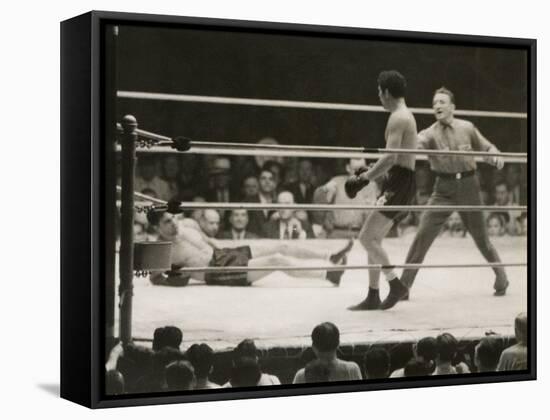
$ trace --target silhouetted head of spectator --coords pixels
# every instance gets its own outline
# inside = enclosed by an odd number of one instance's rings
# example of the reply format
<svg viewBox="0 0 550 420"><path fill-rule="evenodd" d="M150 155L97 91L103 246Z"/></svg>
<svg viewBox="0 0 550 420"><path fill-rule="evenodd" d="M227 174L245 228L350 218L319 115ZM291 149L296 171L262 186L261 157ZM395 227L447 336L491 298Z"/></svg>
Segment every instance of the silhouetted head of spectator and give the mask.
<svg viewBox="0 0 550 420"><path fill-rule="evenodd" d="M448 333L444 333L436 337L438 353L438 363L448 363L452 362L456 355L458 350L458 343L456 339L452 334Z"/></svg>
<svg viewBox="0 0 550 420"><path fill-rule="evenodd" d="M291 191L281 191L277 197L277 204L294 204L294 197ZM281 221L287 221L291 219L294 215L294 210L290 209L282 209L278 211Z"/></svg>
<svg viewBox="0 0 550 420"><path fill-rule="evenodd" d="M230 214L229 221L231 226L234 231L240 232L245 231L249 221L248 213L246 209L233 209Z"/></svg>
<svg viewBox="0 0 550 420"><path fill-rule="evenodd" d="M328 382L330 374L330 369L329 365L325 362L320 360L313 360L306 365L304 371L305 379L306 383L317 383Z"/></svg>
<svg viewBox="0 0 550 420"><path fill-rule="evenodd" d="M225 157L218 157L213 160L212 166L209 173L213 180L213 186L217 189L224 189L230 186L231 178L231 162L229 158Z"/></svg>
<svg viewBox="0 0 550 420"><path fill-rule="evenodd" d="M527 313L523 312L516 317L515 322L515 335L516 339L519 344L527 345L528 331L528 322Z"/></svg>
<svg viewBox="0 0 550 420"><path fill-rule="evenodd" d="M125 380L125 390L129 392L133 391L132 386L136 383L138 379L151 373L153 369L153 362L154 352L149 348L148 348L131 343L124 346L123 356L119 358L117 365L117 370L121 372Z"/></svg>
<svg viewBox="0 0 550 420"><path fill-rule="evenodd" d="M280 162L272 160L267 160L262 167L262 169L266 169L270 171L273 175L275 184L278 186L280 186L285 176L284 166Z"/></svg>
<svg viewBox="0 0 550 420"><path fill-rule="evenodd" d="M320 354L335 354L340 342L340 334L338 328L332 322L325 322L316 326L311 333L312 347L317 356Z"/></svg>
<svg viewBox="0 0 550 420"><path fill-rule="evenodd" d="M275 182L274 176L271 171L263 168L260 172L259 183L259 190L261 195L268 196L273 196L276 190L277 186Z"/></svg>
<svg viewBox="0 0 550 420"><path fill-rule="evenodd" d="M219 231L220 223L220 215L217 210L211 209L204 209L202 216L199 220L199 225L204 233L210 237L215 237Z"/></svg>
<svg viewBox="0 0 550 420"><path fill-rule="evenodd" d="M486 223L489 236L503 236L506 232L504 219L501 213L491 213L488 217Z"/></svg>
<svg viewBox="0 0 550 420"><path fill-rule="evenodd" d="M179 156L175 155L165 155L162 160L162 171L164 179L171 181L177 181L180 169L180 163Z"/></svg>
<svg viewBox="0 0 550 420"><path fill-rule="evenodd" d="M387 109L389 101L405 97L407 84L405 78L398 71L392 70L380 72L377 82L378 84L379 98L385 109Z"/></svg>
<svg viewBox="0 0 550 420"><path fill-rule="evenodd" d="M119 371L115 370L110 370L106 372L105 381L106 379L106 394L111 395L119 395L124 393L125 388L124 377Z"/></svg>
<svg viewBox="0 0 550 420"><path fill-rule="evenodd" d="M259 191L259 183L258 179L255 175L251 175L244 178L242 186L242 196L246 198L247 197L254 197L258 195Z"/></svg>
<svg viewBox="0 0 550 420"><path fill-rule="evenodd" d="M177 224L174 218L174 215L162 210L154 210L147 213L147 219L149 223L150 228L159 236L159 239L163 240L172 241L177 237L178 233L178 229Z"/></svg>
<svg viewBox="0 0 550 420"><path fill-rule="evenodd" d="M505 181L500 181L495 185L494 190L495 204L500 206L504 206L509 204L509 193L508 186Z"/></svg>
<svg viewBox="0 0 550 420"><path fill-rule="evenodd" d="M418 341L413 347L413 352L415 356L415 359L429 366L433 367L438 355L438 349L437 340L432 337L425 337Z"/></svg>
<svg viewBox="0 0 550 420"><path fill-rule="evenodd" d="M246 357L251 358L258 360L259 352L253 339L244 339L237 345L233 351L233 357L234 361L240 358Z"/></svg>
<svg viewBox="0 0 550 420"><path fill-rule="evenodd" d="M149 155L141 155L138 160L138 166L139 174L143 179L147 181L151 181L156 175L158 171L157 168L157 161L155 156Z"/></svg>
<svg viewBox="0 0 550 420"><path fill-rule="evenodd" d="M364 357L364 371L367 379L380 379L387 378L390 373L390 356L388 352L385 348L381 347L373 347L367 351Z"/></svg>
<svg viewBox="0 0 550 420"><path fill-rule="evenodd" d="M500 356L503 350L502 341L500 337L494 335L490 335L482 338L475 348L474 362L479 372L489 372L496 371L499 362Z"/></svg>
<svg viewBox="0 0 550 420"><path fill-rule="evenodd" d="M165 347L155 352L153 356L153 372L157 375L162 375L166 366L172 362L184 360L184 354L178 349L171 347Z"/></svg>
<svg viewBox="0 0 550 420"><path fill-rule="evenodd" d="M181 344L182 340L182 331L178 327L172 326L166 326L164 327L160 327L155 329L154 333L153 342L152 346L154 351L157 351L167 347L178 349Z"/></svg>
<svg viewBox="0 0 550 420"><path fill-rule="evenodd" d="M345 168L347 174L350 175L354 175L357 170L363 167L366 167L366 163L365 159L361 158L352 158L347 161Z"/></svg>
<svg viewBox="0 0 550 420"><path fill-rule="evenodd" d="M311 185L312 183L312 178L314 174L314 170L312 160L305 158L301 158L298 163L298 182Z"/></svg>
<svg viewBox="0 0 550 420"><path fill-rule="evenodd" d="M193 366L187 361L182 360L178 361L172 362L165 367L165 376L167 388L169 391L190 390L194 388L195 378Z"/></svg>
<svg viewBox="0 0 550 420"><path fill-rule="evenodd" d="M214 359L214 353L211 347L204 343L200 344L194 344L187 350L186 355L187 358L193 366L195 373L196 379L203 379L208 377L212 370Z"/></svg>
<svg viewBox="0 0 550 420"><path fill-rule="evenodd" d="M260 367L256 358L248 357L242 357L235 360L235 361L231 371L231 377L230 382L232 387L249 387L257 385L261 377L261 372Z"/></svg>
<svg viewBox="0 0 550 420"><path fill-rule="evenodd" d="M431 370L427 364L419 360L411 359L404 368L404 376L406 377L423 376L427 376L431 374Z"/></svg>

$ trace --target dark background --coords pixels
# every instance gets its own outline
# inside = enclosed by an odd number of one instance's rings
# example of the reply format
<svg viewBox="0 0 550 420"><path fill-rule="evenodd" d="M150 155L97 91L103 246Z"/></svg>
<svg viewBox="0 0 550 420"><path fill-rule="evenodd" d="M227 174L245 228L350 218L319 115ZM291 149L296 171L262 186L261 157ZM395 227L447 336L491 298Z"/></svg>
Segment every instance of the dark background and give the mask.
<svg viewBox="0 0 550 420"><path fill-rule="evenodd" d="M343 39L275 34L254 34L243 32L121 26L118 38L118 90L187 94L379 105L376 79L381 70L396 69L404 74L408 82L407 104L412 107L431 107L432 91L443 85L454 91L458 109L493 111L527 112L527 55L526 50L351 39ZM135 115L141 128L169 136L183 135L196 140L209 140L254 142L263 137L274 137L282 144L311 144L378 147L384 146L383 132L389 114L376 112L360 112L204 104L128 99L118 99L117 118L127 114ZM481 131L503 151L525 152L527 148L527 121L522 119L466 117L477 125ZM416 115L419 130L434 122L431 115Z"/></svg>

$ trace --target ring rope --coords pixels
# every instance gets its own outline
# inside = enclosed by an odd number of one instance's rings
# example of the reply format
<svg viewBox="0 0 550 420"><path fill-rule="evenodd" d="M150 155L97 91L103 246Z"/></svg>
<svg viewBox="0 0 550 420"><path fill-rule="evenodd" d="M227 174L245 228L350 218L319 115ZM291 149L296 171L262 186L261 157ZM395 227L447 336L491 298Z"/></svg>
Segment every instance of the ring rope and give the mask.
<svg viewBox="0 0 550 420"><path fill-rule="evenodd" d="M284 204L274 203L270 204L262 203L229 203L207 202L179 202L179 207L181 210L200 209L212 209L231 210L235 209L258 210L281 210L285 209L300 210L316 210L320 211L335 210L370 210L393 211L456 211L460 212L465 211L527 211L527 206L518 206L520 205L506 206L470 205L442 206L418 205L403 206L401 205L390 206L357 204ZM159 205L151 207L151 210L165 210L168 203L166 201L152 197L142 193L134 192L135 196L141 199ZM121 187L117 185L117 190L121 192Z"/></svg>
<svg viewBox="0 0 550 420"><path fill-rule="evenodd" d="M184 267L174 271L182 273L188 273L203 272L207 273L218 272L267 271L302 271L323 270L330 271L351 270L372 269L376 270L391 269L436 269L451 268L455 269L466 268L486 268L509 267L523 267L527 266L527 262L496 262L492 263L488 262L486 263L441 264L391 264L387 265L379 264L349 265L336 265L324 267L318 266L257 266L251 267L247 266L215 267Z"/></svg>
<svg viewBox="0 0 550 420"><path fill-rule="evenodd" d="M377 159L383 154L413 154L419 156L419 160L425 160L430 156L470 156L480 163L491 157L501 157L505 162L514 163L527 163L527 153L468 151L448 150L398 149L351 147L317 146L301 145L269 145L253 143L221 142L195 141L180 137L172 138L154 133L141 129L136 129L139 138L144 139L138 143L138 152L165 153L177 153L182 152L198 154L219 154L230 155L296 157L329 158L354 158ZM117 132L122 132L122 124L117 124Z"/></svg>
<svg viewBox="0 0 550 420"><path fill-rule="evenodd" d="M202 103L233 105L256 106L286 108L293 108L364 112L387 112L382 106L376 105L367 105L343 103L318 102L306 101L281 100L232 97L176 94L158 93L133 91L117 91L117 98L166 101ZM529 114L518 112L480 111L472 110L456 110L454 113L459 116L487 117L500 118L527 119ZM409 108L414 114L426 114L433 115L433 110L430 108Z"/></svg>

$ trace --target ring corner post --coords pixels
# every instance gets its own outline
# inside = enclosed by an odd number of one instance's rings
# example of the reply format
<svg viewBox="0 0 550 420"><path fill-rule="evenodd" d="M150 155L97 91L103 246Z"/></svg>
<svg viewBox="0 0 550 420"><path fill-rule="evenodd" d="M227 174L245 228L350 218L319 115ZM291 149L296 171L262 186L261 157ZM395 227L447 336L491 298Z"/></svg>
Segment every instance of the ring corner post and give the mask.
<svg viewBox="0 0 550 420"><path fill-rule="evenodd" d="M134 239L133 235L134 213L134 180L136 161L137 121L132 115L126 115L122 121L122 125L123 131L121 149L122 166L121 183L121 237L119 271L120 282L119 289L119 308L120 312L119 321L119 334L120 340L124 343L129 343L132 338L132 311L134 264L133 263L133 255Z"/></svg>

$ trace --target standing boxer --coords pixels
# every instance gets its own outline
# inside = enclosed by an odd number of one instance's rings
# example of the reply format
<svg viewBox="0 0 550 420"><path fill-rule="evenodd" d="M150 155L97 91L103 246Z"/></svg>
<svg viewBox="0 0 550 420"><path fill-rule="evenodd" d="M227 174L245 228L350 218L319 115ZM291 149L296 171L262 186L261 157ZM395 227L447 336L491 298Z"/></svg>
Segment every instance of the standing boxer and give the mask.
<svg viewBox="0 0 550 420"><path fill-rule="evenodd" d="M419 148L424 149L459 151L469 151L473 150L489 152L500 151L481 134L474 124L468 121L454 118L455 100L451 91L443 87L434 92L433 105L436 122L419 133ZM457 205L481 205L480 185L476 173L476 164L473 156L439 156L431 155L429 159L431 168L437 177L428 205L452 206ZM422 263L426 254L451 212L442 212L426 211L421 218L419 229L407 255L406 263ZM464 224L478 248L488 262L500 262L499 256L489 239L482 212L459 212ZM493 267L496 277L494 285L494 296L504 296L509 283L503 267ZM401 298L408 298L408 292L401 290L397 293L390 293L381 306L382 310L392 308ZM407 289L411 287L419 269L405 269L402 274L401 282ZM487 161L500 169L504 166L503 158L490 156Z"/></svg>
<svg viewBox="0 0 550 420"><path fill-rule="evenodd" d="M345 185L348 196L352 198L371 181L383 178L381 182L381 194L376 204L381 205L408 205L412 203L416 193L414 168L415 164L415 155L389 153L384 155L369 169L365 168L349 178ZM417 128L415 118L407 106L405 100L406 80L399 72L391 70L381 72L378 78L379 98L384 108L390 112L385 132L386 148L391 149L417 149ZM380 264L386 266L390 265L390 261L382 245L382 241L393 225L401 220L407 212L385 211L381 210L372 212L365 222L359 234L359 240L367 251L369 264ZM372 310L379 309L381 302L379 294L379 287L380 269L369 269L369 288L367 296L362 302L349 308L351 310ZM393 269L389 268L381 269L390 285L390 294L399 296L407 292L407 288L398 279Z"/></svg>

